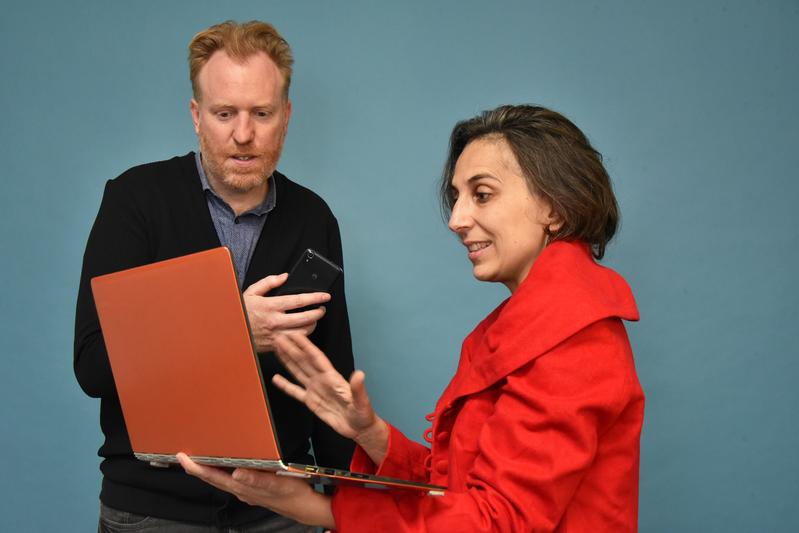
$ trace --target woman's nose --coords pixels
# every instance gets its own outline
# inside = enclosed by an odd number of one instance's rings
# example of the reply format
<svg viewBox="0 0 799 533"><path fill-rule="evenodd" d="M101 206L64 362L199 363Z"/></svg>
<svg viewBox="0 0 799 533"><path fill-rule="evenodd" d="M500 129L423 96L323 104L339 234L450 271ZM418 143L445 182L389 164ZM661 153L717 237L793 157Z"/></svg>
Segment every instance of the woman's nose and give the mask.
<svg viewBox="0 0 799 533"><path fill-rule="evenodd" d="M460 233L467 229L471 223L471 218L469 214L467 206L459 200L457 200L452 208L448 224L450 230L456 233Z"/></svg>

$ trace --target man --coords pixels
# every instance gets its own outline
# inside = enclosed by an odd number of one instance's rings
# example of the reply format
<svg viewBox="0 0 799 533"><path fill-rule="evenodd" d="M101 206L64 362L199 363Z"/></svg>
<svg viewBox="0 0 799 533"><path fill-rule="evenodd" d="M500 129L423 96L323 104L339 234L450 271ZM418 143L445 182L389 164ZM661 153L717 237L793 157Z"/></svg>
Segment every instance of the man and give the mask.
<svg viewBox="0 0 799 533"><path fill-rule="evenodd" d="M338 371L347 376L353 369L351 342L342 280L327 293L269 297L269 291L285 282L285 274L304 249L313 248L341 265L343 259L337 221L321 198L276 171L292 108L288 95L293 61L290 47L271 25L255 21L243 24L224 22L196 35L188 48L192 89L191 112L201 151L133 168L107 183L103 199L86 247L77 304L74 367L79 384L88 395L101 398L101 426L106 438L103 447L100 531L111 531L123 523L127 532L139 523L149 531L259 531L307 531L303 526L260 508L252 507L189 476L178 467L161 469L133 458L90 288L91 277L224 245L231 249L249 319L265 377L283 371L270 353L275 333L288 330L302 331L333 357ZM309 461L309 437L319 463L347 468L353 446L309 413L304 407L267 384L268 392L283 451L291 462ZM288 310L311 305L313 310L287 314Z"/></svg>

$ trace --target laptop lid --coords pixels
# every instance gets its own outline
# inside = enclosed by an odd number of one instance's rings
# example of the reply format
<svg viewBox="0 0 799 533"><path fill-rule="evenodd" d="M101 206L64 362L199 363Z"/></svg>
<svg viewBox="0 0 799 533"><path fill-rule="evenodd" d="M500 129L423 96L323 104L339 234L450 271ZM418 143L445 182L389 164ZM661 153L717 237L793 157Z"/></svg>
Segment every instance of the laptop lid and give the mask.
<svg viewBox="0 0 799 533"><path fill-rule="evenodd" d="M138 455L173 455L182 450L192 456L281 460L275 434L229 250L221 247L95 278L91 282L99 318L133 451Z"/></svg>

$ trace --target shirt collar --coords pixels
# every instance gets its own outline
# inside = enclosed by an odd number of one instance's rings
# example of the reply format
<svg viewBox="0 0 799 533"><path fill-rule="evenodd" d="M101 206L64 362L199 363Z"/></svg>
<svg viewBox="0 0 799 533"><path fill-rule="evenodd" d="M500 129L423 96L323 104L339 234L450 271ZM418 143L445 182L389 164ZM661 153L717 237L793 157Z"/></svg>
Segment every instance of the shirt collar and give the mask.
<svg viewBox="0 0 799 533"><path fill-rule="evenodd" d="M264 201L258 206L242 214L248 214L263 215L271 211L276 206L276 190L274 174L268 177L268 191L267 196ZM201 161L201 154L199 151L195 153L195 162L202 186L204 191L207 191L220 201L227 204L213 189L209 182Z"/></svg>

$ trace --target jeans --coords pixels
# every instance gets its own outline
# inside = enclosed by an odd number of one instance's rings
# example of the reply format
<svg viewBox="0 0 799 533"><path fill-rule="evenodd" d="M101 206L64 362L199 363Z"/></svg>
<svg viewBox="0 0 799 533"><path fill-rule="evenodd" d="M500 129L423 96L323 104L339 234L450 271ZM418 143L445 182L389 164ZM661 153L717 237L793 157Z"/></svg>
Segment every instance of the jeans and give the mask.
<svg viewBox="0 0 799 533"><path fill-rule="evenodd" d="M212 525L187 523L147 516L122 511L106 506L101 503L98 533L117 533L130 532L153 533L312 533L318 530L314 527L303 525L282 516L275 516L259 521L234 527L220 527Z"/></svg>

